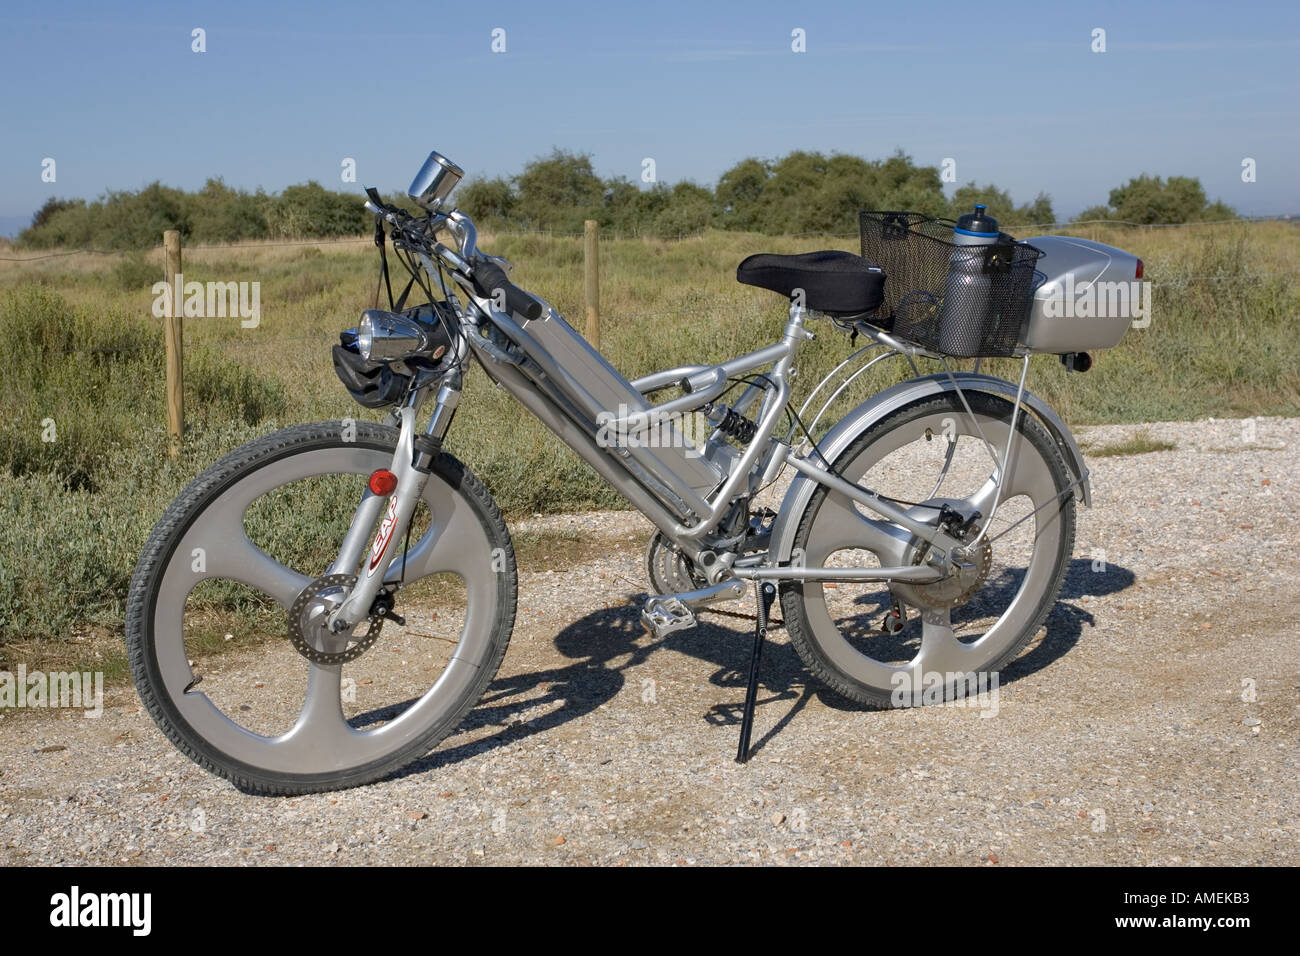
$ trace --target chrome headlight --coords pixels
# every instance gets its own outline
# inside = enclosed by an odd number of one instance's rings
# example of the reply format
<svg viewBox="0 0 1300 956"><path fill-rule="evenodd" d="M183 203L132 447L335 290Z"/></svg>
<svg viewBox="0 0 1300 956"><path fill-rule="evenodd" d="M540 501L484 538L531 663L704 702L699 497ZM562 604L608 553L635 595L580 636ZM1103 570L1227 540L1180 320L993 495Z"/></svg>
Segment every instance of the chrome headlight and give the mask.
<svg viewBox="0 0 1300 956"><path fill-rule="evenodd" d="M372 309L364 311L357 332L357 349L361 356L368 361L385 361L401 359L429 350L432 344L431 329L404 315L388 311Z"/></svg>

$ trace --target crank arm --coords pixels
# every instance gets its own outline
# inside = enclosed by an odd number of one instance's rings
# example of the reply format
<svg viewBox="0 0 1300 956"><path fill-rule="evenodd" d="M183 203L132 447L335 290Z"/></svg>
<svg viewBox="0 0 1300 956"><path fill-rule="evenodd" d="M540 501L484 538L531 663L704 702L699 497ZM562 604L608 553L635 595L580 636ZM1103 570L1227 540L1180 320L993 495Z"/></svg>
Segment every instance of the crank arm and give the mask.
<svg viewBox="0 0 1300 956"><path fill-rule="evenodd" d="M715 602L743 597L745 589L743 582L736 578L731 578L701 589L671 595L688 607L702 607Z"/></svg>

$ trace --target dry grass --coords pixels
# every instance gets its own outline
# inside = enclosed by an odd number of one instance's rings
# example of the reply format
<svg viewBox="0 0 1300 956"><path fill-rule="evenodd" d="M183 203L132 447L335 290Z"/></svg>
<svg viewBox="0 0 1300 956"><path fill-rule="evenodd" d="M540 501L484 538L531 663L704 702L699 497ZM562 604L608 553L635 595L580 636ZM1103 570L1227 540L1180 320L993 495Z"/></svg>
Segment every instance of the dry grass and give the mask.
<svg viewBox="0 0 1300 956"><path fill-rule="evenodd" d="M1172 451L1177 449L1176 443L1161 439L1156 439L1144 431L1122 441L1097 445L1083 445L1083 451L1090 457L1115 457L1145 454L1153 452Z"/></svg>

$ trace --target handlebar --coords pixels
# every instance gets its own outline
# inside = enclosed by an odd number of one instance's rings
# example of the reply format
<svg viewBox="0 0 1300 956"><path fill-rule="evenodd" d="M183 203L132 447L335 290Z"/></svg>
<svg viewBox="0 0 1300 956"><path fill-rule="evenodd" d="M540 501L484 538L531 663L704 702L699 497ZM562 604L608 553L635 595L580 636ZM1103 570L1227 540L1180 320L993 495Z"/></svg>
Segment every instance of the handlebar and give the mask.
<svg viewBox="0 0 1300 956"><path fill-rule="evenodd" d="M520 315L529 321L540 318L544 310L542 304L522 289L509 281L504 270L493 260L476 252L476 231L471 220L461 212L431 216L430 225L440 221L448 226L460 241L462 247L460 255L440 242L425 243L430 250L457 272L467 277L480 296L495 300L498 292L502 294L506 310ZM364 206L374 214L408 235L411 225L418 220L401 208L383 203L376 191L367 190L368 198Z"/></svg>

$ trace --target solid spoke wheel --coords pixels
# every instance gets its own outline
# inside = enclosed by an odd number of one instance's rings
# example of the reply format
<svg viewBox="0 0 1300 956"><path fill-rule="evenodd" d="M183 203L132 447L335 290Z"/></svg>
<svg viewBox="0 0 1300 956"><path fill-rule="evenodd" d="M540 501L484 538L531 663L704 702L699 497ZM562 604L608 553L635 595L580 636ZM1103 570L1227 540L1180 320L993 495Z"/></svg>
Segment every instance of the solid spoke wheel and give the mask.
<svg viewBox="0 0 1300 956"><path fill-rule="evenodd" d="M517 590L513 547L499 511L481 482L446 453L437 458L420 501L428 525L405 554L399 551L385 580L396 587L396 600L421 581L459 580L458 608L442 617L460 624L457 632L439 638L447 648L428 687L403 688L405 699L378 718L345 717L343 663L319 664L283 651L300 678L300 707L285 704L292 726L271 734L246 726L239 707L223 709L209 681L202 681L187 642L206 610L194 608L195 588L213 581L234 582L267 599L268 640L290 648L285 625L299 595L329 569L322 566L289 567L252 541L247 528L261 503L290 488L337 480L353 490L340 495L336 512L344 530L373 470L390 467L398 435L396 429L362 422L345 438L338 422L306 425L280 431L235 450L202 474L174 501L153 531L133 577L127 608L126 635L131 668L141 698L158 725L181 750L201 765L253 792L287 794L339 789L377 780L428 752L457 727L492 679L504 654L513 627ZM386 625L375 645L357 660L370 668L400 666L381 657L393 625ZM291 512L278 518L303 536L312 531L310 516ZM340 541L330 540L312 552L314 561L331 561ZM342 651L347 645L346 634L333 646L316 650Z"/></svg>
<svg viewBox="0 0 1300 956"><path fill-rule="evenodd" d="M857 702L884 707L936 703L973 693L1023 650L1042 624L1058 597L1072 553L1075 525L1073 478L1051 436L1033 416L1022 410L996 514L993 510L996 466L989 447L1001 458L1007 445L1013 405L987 393L967 393L974 421L956 394L946 393L907 404L873 425L839 455L832 468L845 478L901 503L914 517L932 521L943 504L967 517L979 511L964 537L970 542L993 513L992 524L967 561L969 568L937 584L786 582L782 588L782 605L790 639L811 671L840 694ZM879 553L868 544L881 538L864 536L865 518L885 521L845 495L822 486L814 493L798 523L794 545L805 567L872 567L921 562L923 542L913 538L900 553ZM906 623L881 626L896 601L906 611Z"/></svg>

